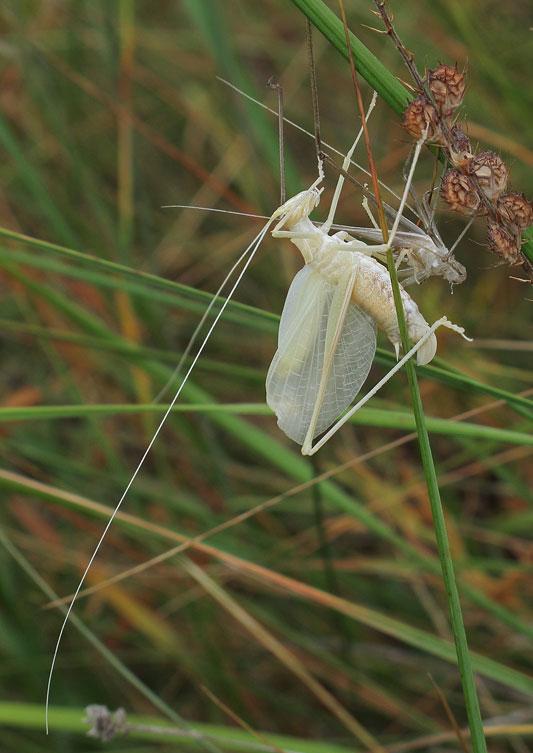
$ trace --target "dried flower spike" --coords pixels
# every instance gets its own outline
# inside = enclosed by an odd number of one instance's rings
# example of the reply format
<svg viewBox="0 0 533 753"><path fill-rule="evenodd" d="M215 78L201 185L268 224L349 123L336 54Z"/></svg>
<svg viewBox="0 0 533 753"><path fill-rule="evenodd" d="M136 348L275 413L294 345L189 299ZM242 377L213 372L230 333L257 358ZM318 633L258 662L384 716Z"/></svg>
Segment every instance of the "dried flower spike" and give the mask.
<svg viewBox="0 0 533 753"><path fill-rule="evenodd" d="M434 99L436 106L443 118L449 118L453 113L461 104L465 93L465 78L464 73L459 71L457 67L453 67L446 65L441 65L436 68L428 71L427 78L427 82Z"/></svg>
<svg viewBox="0 0 533 753"><path fill-rule="evenodd" d="M489 247L492 252L500 256L503 260L509 264L515 264L523 261L521 254L521 239L519 231L514 233L508 229L492 221L488 226L488 237Z"/></svg>
<svg viewBox="0 0 533 753"><path fill-rule="evenodd" d="M426 140L432 143L443 143L438 122L438 117L434 106L423 96L419 96L408 105L404 113L403 125L410 134L419 140L427 129Z"/></svg>
<svg viewBox="0 0 533 753"><path fill-rule="evenodd" d="M470 163L468 169L470 174L476 177L480 188L488 199L492 201L496 200L506 189L508 177L508 170L505 164L499 155L491 151L485 151L477 154Z"/></svg>
<svg viewBox="0 0 533 753"><path fill-rule="evenodd" d="M525 229L533 223L533 207L532 203L528 201L524 195L519 193L509 193L499 197L497 204L497 211L505 224L512 225L521 230Z"/></svg>
<svg viewBox="0 0 533 753"><path fill-rule="evenodd" d="M481 199L471 179L456 169L450 169L443 177L441 185L441 196L451 209L467 215L471 215L478 212L481 204Z"/></svg>

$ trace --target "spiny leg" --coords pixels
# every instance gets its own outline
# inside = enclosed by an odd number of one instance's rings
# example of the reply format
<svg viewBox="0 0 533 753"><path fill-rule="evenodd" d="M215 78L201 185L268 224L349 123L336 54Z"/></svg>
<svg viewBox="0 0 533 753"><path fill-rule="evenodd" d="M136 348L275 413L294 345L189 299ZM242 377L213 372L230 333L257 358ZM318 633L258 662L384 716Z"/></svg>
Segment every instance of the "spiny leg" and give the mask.
<svg viewBox="0 0 533 753"><path fill-rule="evenodd" d="M401 249L397 259L396 258L395 265L397 272L405 258L408 258L409 254L408 250L406 249ZM415 280L416 278L416 273L415 275Z"/></svg>
<svg viewBox="0 0 533 753"><path fill-rule="evenodd" d="M289 240L296 239L301 239L312 240L316 239L317 235L318 234L304 231L278 230L274 229L271 234L273 238L288 238Z"/></svg>
<svg viewBox="0 0 533 753"><path fill-rule="evenodd" d="M302 454L313 455L362 407L400 370L405 363L417 353L417 352L439 327L444 326L452 329L462 335L465 339L470 340L464 333L464 329L450 322L446 317L442 317L433 324L424 335L393 367L378 383L345 414L341 417L313 447L306 447L306 453L302 447Z"/></svg>
<svg viewBox="0 0 533 753"><path fill-rule="evenodd" d="M392 247L406 204L408 198L416 167L422 148L426 140L426 132L424 132L421 138L417 141L404 189L395 219L388 240L388 248Z"/></svg>
<svg viewBox="0 0 533 753"><path fill-rule="evenodd" d="M450 254L452 254L455 249L463 238L470 228L476 217L474 213L467 223L450 249Z"/></svg>
<svg viewBox="0 0 533 753"><path fill-rule="evenodd" d="M372 225L375 229L380 230L379 225L376 220L370 208L367 196L363 196L362 205L370 220Z"/></svg>
<svg viewBox="0 0 533 753"><path fill-rule="evenodd" d="M302 448L302 454L311 454L312 443L317 423L324 399L326 386L331 372L336 351L345 321L357 272L356 264L353 264L353 268L347 280L343 283L339 283L335 292L327 327L320 381L309 425Z"/></svg>
<svg viewBox="0 0 533 753"><path fill-rule="evenodd" d="M330 208L327 220L322 226L322 230L327 234L331 228L334 221L335 214L342 189L345 179L343 172L341 172L339 176ZM342 166L342 171L346 172L348 171L351 161L352 156L364 132L362 126L353 144L344 159ZM374 92L365 117L368 119L374 109L377 99L377 93Z"/></svg>

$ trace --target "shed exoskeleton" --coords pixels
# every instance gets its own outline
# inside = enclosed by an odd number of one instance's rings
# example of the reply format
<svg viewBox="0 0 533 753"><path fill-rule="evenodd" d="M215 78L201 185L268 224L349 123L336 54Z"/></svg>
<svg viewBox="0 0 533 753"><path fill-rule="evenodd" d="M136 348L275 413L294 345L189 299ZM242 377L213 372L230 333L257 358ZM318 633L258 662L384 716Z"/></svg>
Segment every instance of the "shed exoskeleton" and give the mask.
<svg viewBox="0 0 533 753"><path fill-rule="evenodd" d="M277 221L272 231L273 237L289 239L301 252L305 265L296 276L289 289L280 324L277 350L270 367L266 382L267 402L276 414L280 428L292 439L302 445L302 454L312 454L365 402L416 352L418 364L428 364L435 355L437 346L435 331L439 326L446 326L464 335L464 330L443 318L430 327L407 290L399 286L408 334L414 346L377 386L331 428L318 444L312 445L314 438L328 429L339 415L345 411L359 391L369 372L376 349L376 327L384 331L399 356L401 340L391 280L388 270L375 256L383 256L393 246L421 145L422 139L417 146L400 206L387 244L370 245L342 230L329 235L344 178L341 172L327 221L318 226L310 220L310 215L321 199L323 174L319 165L319 176L310 188L289 199L272 215ZM357 140L346 156L343 167L346 171Z"/></svg>

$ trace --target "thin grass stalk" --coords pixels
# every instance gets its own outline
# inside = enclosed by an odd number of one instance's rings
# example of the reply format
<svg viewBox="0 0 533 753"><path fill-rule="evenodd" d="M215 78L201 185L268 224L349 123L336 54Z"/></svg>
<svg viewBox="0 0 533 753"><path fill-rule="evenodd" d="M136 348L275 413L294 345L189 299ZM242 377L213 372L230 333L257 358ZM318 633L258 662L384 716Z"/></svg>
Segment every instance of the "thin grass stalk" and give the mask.
<svg viewBox="0 0 533 753"><path fill-rule="evenodd" d="M211 557L248 577L256 578L297 598L338 611L355 621L412 647L417 651L424 651L449 663L456 664L456 654L453 644L430 633L393 618L381 612L330 594L306 583L284 575L201 541L195 541L183 533L157 524L126 512L119 512L115 520L124 527L181 546L180 552L190 547L204 555ZM63 507L83 510L87 515L107 519L111 512L111 508L93 500L25 477L20 474L0 469L0 486ZM473 658L477 671L482 675L529 697L533 696L533 679L520 671L509 667L479 654L474 654ZM434 571L433 564L419 559L420 565ZM306 486L309 481L306 467ZM416 548L413 553L416 557Z"/></svg>
<svg viewBox="0 0 533 753"><path fill-rule="evenodd" d="M312 478L311 494L313 502L313 507L315 526L317 533L318 545L317 554L321 556L325 589L336 596L341 597L341 589L333 555L332 546L328 538L325 523L325 517L324 502L320 483L315 483L315 479L320 477L320 470L316 456L311 456L311 463L313 471ZM335 612L333 616L334 626L341 640L340 653L344 663L350 664L350 643L353 636L353 630L344 615Z"/></svg>
<svg viewBox="0 0 533 753"><path fill-rule="evenodd" d="M437 474L434 462L414 363L412 359L405 364L418 437L419 449L427 488L441 568L446 592L451 623L472 743L473 753L487 753L481 715L460 601L438 482ZM392 284L403 349L410 347L398 280L392 250L388 249L387 262Z"/></svg>
<svg viewBox="0 0 533 753"><path fill-rule="evenodd" d="M473 749L474 753L487 753L481 715L459 596L438 483L437 474L432 454L426 422L413 359L409 359L405 365L407 373L422 463L431 510L440 563L447 597L451 623ZM384 241L388 242L388 231L380 195L379 183L372 150L362 99L354 53L350 44L350 36L343 0L339 0L339 4L345 36L345 47L349 63L359 111L361 118L365 142L376 202L378 207L378 219ZM387 264L392 286L395 306L403 349L406 353L411 347L407 330L403 305L392 248L387 249Z"/></svg>

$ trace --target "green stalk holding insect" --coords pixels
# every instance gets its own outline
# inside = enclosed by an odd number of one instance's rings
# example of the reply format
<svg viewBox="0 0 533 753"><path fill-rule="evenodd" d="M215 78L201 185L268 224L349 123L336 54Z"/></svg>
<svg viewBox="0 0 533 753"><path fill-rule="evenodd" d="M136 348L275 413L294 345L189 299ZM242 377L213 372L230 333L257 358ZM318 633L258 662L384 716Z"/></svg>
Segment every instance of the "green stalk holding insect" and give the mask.
<svg viewBox="0 0 533 753"><path fill-rule="evenodd" d="M459 595L449 543L435 465L433 459L414 363L410 358L406 364L407 373L418 437L420 452L432 514L441 567L447 595L450 616L471 736L473 749L477 753L487 753L479 704L461 608ZM366 56L361 54L360 43L349 34L343 1L339 2L342 20L333 22L332 15L318 0L293 0L332 42L335 36L337 48L349 59L354 86L361 118L378 211L378 218L384 241L388 242L388 230L379 191L379 187L370 142L357 74L361 66L360 59ZM410 346L401 294L392 249L389 245L387 252L387 264L392 284L402 344L404 352L409 351ZM381 65L367 55L363 64L375 74L367 78L375 79ZM344 48L339 42L339 26L344 31ZM390 84L388 73L381 77ZM379 91L374 80L369 82ZM388 102L394 106L393 100L389 95ZM387 87L382 95L387 99Z"/></svg>

